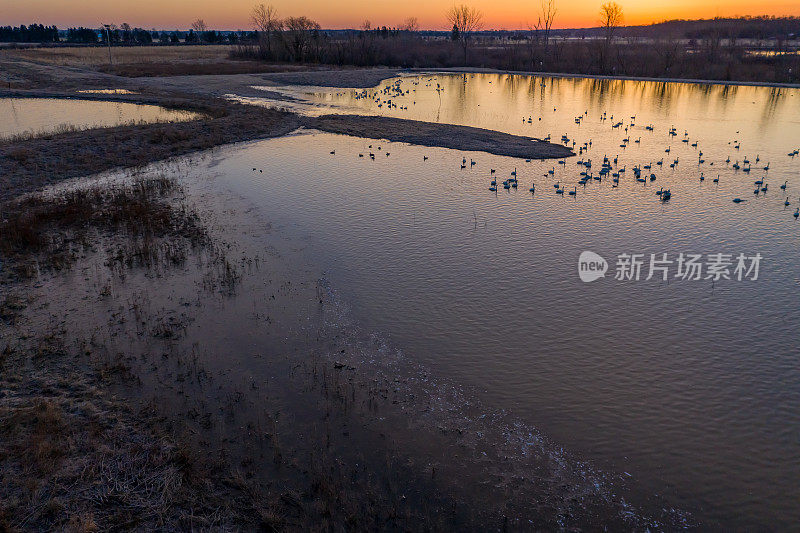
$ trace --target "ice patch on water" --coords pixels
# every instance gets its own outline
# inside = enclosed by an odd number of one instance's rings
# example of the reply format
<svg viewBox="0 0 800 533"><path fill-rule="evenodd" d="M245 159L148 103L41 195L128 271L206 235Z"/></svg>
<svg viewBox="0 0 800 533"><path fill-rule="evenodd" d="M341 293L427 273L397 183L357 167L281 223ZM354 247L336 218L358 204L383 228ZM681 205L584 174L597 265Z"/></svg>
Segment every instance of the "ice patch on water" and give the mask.
<svg viewBox="0 0 800 533"><path fill-rule="evenodd" d="M322 277L317 284L323 303L324 323L330 334L342 338L348 347L345 353L328 354L328 356L357 369L362 378L392 391L392 400L403 417L419 438L429 438L441 440L439 453L427 451L434 458L452 462L449 466L438 465L465 484L490 484L495 499L486 496L485 502L501 507L504 513L514 510L512 523L521 524L533 517L556 516L557 527L567 527L608 524L632 528L657 529L688 526L691 522L689 515L664 506L646 511L631 504L622 494L625 477L602 471L587 462L573 457L561 447L551 442L536 429L503 410L495 410L482 404L475 391L467 390L445 378L436 376L392 344L384 333L364 330L353 320L351 308L326 279ZM450 453L453 448L464 452L458 458Z"/></svg>

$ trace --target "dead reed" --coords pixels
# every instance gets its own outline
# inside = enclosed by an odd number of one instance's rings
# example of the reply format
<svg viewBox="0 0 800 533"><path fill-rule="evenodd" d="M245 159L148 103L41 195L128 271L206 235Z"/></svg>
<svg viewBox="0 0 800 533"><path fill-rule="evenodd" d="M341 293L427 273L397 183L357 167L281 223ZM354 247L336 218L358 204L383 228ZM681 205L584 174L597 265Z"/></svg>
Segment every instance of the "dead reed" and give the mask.
<svg viewBox="0 0 800 533"><path fill-rule="evenodd" d="M159 238L169 236L190 244L198 244L206 238L193 212L172 202L172 195L179 193L175 181L162 177L134 179L131 183L112 186L93 186L68 190L54 194L36 194L4 204L0 221L0 255L16 274L28 277L42 269L58 269L70 264L85 248L97 242L105 235L122 232L135 243L138 254L151 259L165 255L173 260L181 255L158 242Z"/></svg>

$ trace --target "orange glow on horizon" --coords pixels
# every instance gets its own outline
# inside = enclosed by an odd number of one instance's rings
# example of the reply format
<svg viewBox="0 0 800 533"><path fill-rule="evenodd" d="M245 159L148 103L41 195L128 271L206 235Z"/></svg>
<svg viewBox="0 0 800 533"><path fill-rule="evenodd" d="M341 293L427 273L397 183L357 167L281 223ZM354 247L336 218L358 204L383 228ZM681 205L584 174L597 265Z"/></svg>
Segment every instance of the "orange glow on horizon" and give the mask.
<svg viewBox="0 0 800 533"><path fill-rule="evenodd" d="M193 19L202 18L211 29L251 29L249 11L259 0L146 0L110 2L106 0L26 0L22 2L4 2L0 10L0 25L16 25L36 22L49 25L54 24L62 28L77 26L97 27L103 23L128 24L149 29L187 29ZM272 4L277 8L280 16L305 15L319 22L323 28L358 28L365 19L374 26L398 27L406 17L417 16L421 29L443 30L447 28L444 13L453 0L407 0L401 3L389 3L361 0L340 3L317 0L273 0ZM689 19L752 15L800 15L797 0L781 0L759 3L742 0L714 3L700 3L693 0L672 0L656 3L639 0L617 0L624 10L624 25L638 25L678 18ZM514 0L476 0L465 2L483 11L485 29L525 29L539 16L539 2ZM599 6L605 0L574 0L570 2L557 0L556 29L597 26Z"/></svg>

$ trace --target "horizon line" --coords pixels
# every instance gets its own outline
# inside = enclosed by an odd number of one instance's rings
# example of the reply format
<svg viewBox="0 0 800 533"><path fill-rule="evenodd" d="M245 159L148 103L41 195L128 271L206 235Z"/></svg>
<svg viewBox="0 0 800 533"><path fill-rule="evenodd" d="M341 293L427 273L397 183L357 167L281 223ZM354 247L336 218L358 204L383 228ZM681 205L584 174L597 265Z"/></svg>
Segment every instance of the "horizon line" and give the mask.
<svg viewBox="0 0 800 533"><path fill-rule="evenodd" d="M768 20L779 19L800 19L800 15L748 15L720 16L709 18L667 18L645 23L618 26L618 29L633 28L644 28L672 22L706 22L736 20L753 20L764 19ZM1 26L9 27L30 26L34 24L40 24L44 26L55 26L59 31L62 29L67 30L71 28L100 29L105 23L99 23L95 25L64 25L49 23L43 23L34 21L29 23L5 24ZM528 28L482 28L471 33L490 32L521 32L544 31ZM549 31L569 31L602 29L600 25L580 26L554 27ZM183 31L188 32L192 28L168 27L147 27L136 25L131 27L151 31ZM357 27L322 27L319 31L365 31ZM208 31L242 32L257 31L251 28L243 28L209 28ZM414 33L431 32L447 33L451 29L421 28ZM400 26L394 26L378 24L368 31L374 31L386 28L390 30L397 30Z"/></svg>

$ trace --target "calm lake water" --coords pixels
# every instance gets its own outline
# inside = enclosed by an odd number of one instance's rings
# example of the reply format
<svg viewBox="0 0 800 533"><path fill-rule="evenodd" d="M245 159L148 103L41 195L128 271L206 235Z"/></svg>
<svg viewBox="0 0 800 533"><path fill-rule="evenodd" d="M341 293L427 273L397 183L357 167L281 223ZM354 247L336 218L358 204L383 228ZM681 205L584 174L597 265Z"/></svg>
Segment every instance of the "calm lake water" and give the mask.
<svg viewBox="0 0 800 533"><path fill-rule="evenodd" d="M143 123L188 121L198 118L197 113L169 109L158 106L106 101L98 101L75 99L15 98L0 98L0 116L4 118L0 122L0 138L31 134L35 135L49 133L66 128L84 129L89 128L111 127L128 124Z"/></svg>
<svg viewBox="0 0 800 533"><path fill-rule="evenodd" d="M535 162L315 133L272 140L234 149L213 167L224 184L261 204L283 231L302 239L364 326L385 333L397 347L440 374L473 387L486 403L514 413L575 453L613 471L627 473L643 489L717 527L790 527L800 520L800 223L793 215L800 204L800 157L787 155L800 147L800 90L752 87L471 74L410 77L388 80L375 89L306 92L307 99L345 111L475 126L560 141L562 135L590 148L561 165L554 161ZM758 280L681 280L673 263L668 281L646 280L651 253L677 260L679 254L762 254ZM615 188L610 175L581 187L578 160L591 159L596 176L605 156L619 159L614 169L626 168ZM577 273L578 256L589 249L610 262L606 278L583 284ZM619 254L645 254L641 281L621 281L613 279ZM645 184L636 181L632 168L651 164ZM501 183L516 169L520 188L504 190ZM577 190L576 197L554 193L557 181ZM489 192L490 169L496 169L499 192ZM662 204L656 190L670 188L673 198ZM754 195L754 181L764 179L769 190Z"/></svg>

